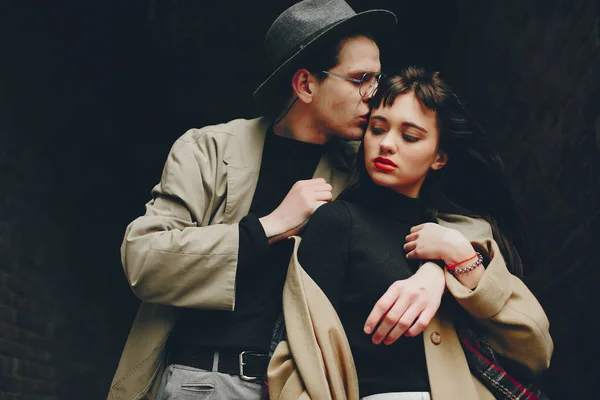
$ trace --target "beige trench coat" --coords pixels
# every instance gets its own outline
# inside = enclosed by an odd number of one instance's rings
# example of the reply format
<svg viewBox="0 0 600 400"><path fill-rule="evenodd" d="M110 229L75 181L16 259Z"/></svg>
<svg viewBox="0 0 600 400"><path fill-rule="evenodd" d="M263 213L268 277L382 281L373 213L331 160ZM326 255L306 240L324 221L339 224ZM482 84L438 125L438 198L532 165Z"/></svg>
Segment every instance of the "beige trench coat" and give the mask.
<svg viewBox="0 0 600 400"><path fill-rule="evenodd" d="M251 120L235 120L225 124L190 130L175 142L168 156L160 182L152 191L152 199L146 206L146 214L131 223L127 228L121 250L124 271L133 291L142 301L125 346L108 395L110 400L153 399L164 367L165 344L178 315L177 307L233 310L235 303L235 284L238 250L238 222L248 214L258 178L264 141L269 122L262 117ZM333 187L334 197L340 192L348 178L349 164L357 150L358 142L335 141L329 144L313 175L326 179Z"/></svg>
<svg viewBox="0 0 600 400"><path fill-rule="evenodd" d="M297 262L297 250L300 239L296 237L296 250L291 260L284 289L283 305L287 332L287 341L281 342L277 348L268 369L270 400L344 400L359 400L358 381L349 345L343 329L335 311L325 295ZM462 307L475 317L487 330L491 344L500 354L517 361L536 373L540 373L549 367L553 346L549 333L549 323L543 309L533 295L519 279L509 273L496 243L490 238L492 234L488 223L466 218L446 216L453 222L439 221L443 225L449 226L462 232L482 254L488 255L491 260L476 290L467 289L450 274L446 273L447 288ZM442 306L423 334L427 366L433 400L490 400L495 399L484 385L471 375L466 359L450 316Z"/></svg>

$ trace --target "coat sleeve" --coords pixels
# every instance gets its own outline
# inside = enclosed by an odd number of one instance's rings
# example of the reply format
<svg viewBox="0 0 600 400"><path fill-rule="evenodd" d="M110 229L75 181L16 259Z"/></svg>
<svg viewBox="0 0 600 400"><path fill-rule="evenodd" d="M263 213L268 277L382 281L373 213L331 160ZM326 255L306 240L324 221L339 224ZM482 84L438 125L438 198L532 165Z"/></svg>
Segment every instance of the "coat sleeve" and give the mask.
<svg viewBox="0 0 600 400"><path fill-rule="evenodd" d="M449 291L461 306L476 319L487 332L486 338L491 346L502 355L521 364L538 375L548 368L553 350L553 342L549 333L549 322L543 309L535 297L521 280L509 272L498 246L493 239L490 226L483 220L462 217L449 221L439 221L443 225L461 231L484 257L490 260L485 272L476 289L472 290L464 286L453 276L446 271L446 282Z"/></svg>
<svg viewBox="0 0 600 400"><path fill-rule="evenodd" d="M160 183L152 189L152 199L146 206L146 214L134 220L127 228L121 248L121 261L132 291L143 301L182 307L233 310L235 301L235 281L238 256L239 234L238 224L217 224L208 226L211 211L220 197L216 186L218 162L215 146L194 146L179 139L172 148L164 167Z"/></svg>

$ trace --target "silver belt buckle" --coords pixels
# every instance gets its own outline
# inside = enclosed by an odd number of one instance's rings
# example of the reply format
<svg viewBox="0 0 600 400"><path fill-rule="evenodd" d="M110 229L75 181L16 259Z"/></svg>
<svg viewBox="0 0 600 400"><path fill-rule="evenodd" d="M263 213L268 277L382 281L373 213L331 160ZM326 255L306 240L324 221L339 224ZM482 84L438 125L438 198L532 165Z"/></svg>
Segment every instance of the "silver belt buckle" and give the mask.
<svg viewBox="0 0 600 400"><path fill-rule="evenodd" d="M247 381L255 381L261 378L257 377L247 376L244 373L244 367L247 363L245 361L245 355L252 355L263 356L268 357L268 356L262 353L254 351L242 351L239 355L239 365L240 371L239 375L242 380Z"/></svg>

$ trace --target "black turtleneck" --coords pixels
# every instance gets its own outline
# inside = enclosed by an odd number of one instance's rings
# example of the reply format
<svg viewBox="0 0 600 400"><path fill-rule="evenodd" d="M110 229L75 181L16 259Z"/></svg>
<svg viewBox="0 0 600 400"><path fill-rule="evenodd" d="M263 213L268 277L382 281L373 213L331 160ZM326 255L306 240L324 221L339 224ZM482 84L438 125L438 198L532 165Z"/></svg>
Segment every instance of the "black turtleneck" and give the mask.
<svg viewBox="0 0 600 400"><path fill-rule="evenodd" d="M345 329L353 354L358 374L361 398L375 393L417 391L430 391L422 335L413 338L401 336L392 346L372 344L371 335L366 335L362 329L373 307L394 281L410 278L416 271L418 263L406 260L403 245L411 227L430 220L418 200L401 195L391 190L370 183L345 198L322 206L314 213L303 235L298 257L302 266L322 289L335 308Z"/></svg>
<svg viewBox="0 0 600 400"><path fill-rule="evenodd" d="M274 326L281 312L283 286L291 253L293 249L293 242L285 240L269 246L265 233L258 219L271 213L283 200L295 182L302 180L311 179L326 146L302 142L279 136L269 129L265 141L257 185L250 208L250 214L242 219L239 224L239 247L236 280L236 291L235 308L234 312L213 310L183 309L168 343L170 351L189 353L193 354L198 348L207 347L215 349L254 350L268 352Z"/></svg>

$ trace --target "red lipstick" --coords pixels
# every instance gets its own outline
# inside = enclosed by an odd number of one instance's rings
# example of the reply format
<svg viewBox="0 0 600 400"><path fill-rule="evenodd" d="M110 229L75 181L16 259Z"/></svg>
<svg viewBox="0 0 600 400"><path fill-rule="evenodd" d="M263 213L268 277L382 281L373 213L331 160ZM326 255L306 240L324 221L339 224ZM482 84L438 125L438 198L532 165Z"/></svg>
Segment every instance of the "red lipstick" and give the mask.
<svg viewBox="0 0 600 400"><path fill-rule="evenodd" d="M379 157L374 160L374 164L376 168L380 170L385 172L389 172L393 171L397 169L397 165L389 159L381 157Z"/></svg>

